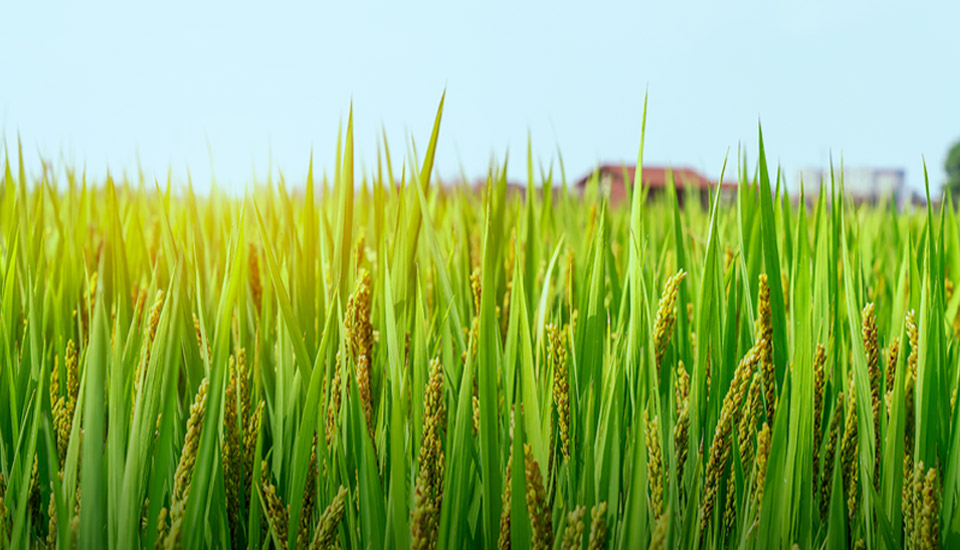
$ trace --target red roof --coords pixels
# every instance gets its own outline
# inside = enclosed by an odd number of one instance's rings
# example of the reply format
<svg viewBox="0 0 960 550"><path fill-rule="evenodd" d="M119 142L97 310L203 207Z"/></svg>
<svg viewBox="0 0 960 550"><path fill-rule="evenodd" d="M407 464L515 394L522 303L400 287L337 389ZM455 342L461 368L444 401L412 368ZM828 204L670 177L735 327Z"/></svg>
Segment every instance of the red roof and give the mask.
<svg viewBox="0 0 960 550"><path fill-rule="evenodd" d="M674 182L678 189L682 189L688 186L696 189L705 190L716 186L716 181L706 177L693 168L685 167L674 168L659 166L644 166L642 172L643 185L651 189L661 189L666 188L667 180L667 173L672 170ZM635 178L636 165L624 165L608 163L598 166L596 170L580 178L575 185L582 188L596 172L601 179L606 178L610 181L610 197L612 202L616 202L625 197L624 178L632 185ZM721 184L721 188L727 190L736 189L736 182L725 181Z"/></svg>

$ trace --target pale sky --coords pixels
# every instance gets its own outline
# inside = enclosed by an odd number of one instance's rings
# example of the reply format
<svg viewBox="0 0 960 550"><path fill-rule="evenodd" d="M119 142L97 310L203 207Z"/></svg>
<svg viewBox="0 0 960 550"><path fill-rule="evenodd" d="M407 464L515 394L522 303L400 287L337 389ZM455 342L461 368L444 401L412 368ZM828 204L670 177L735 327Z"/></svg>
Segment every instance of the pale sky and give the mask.
<svg viewBox="0 0 960 550"><path fill-rule="evenodd" d="M761 2L730 7L724 2L589 3L488 1L469 6L455 2L353 3L267 3L258 8L243 2L40 2L0 7L0 130L11 145L20 133L28 160L36 171L38 154L86 166L91 175L135 169L138 157L148 175L164 178L169 165L183 179L188 165L198 188L209 185L212 158L218 184L242 191L255 173L263 179L271 162L294 184L301 183L313 148L317 170L332 173L338 124L354 103L357 162L369 169L375 165L378 137L385 126L396 166L414 138L422 155L441 93L448 91L435 167L442 178L455 179L462 165L469 177L484 175L492 155L501 160L509 149L511 179L526 180L526 133L532 134L534 156L548 166L560 147L570 181L602 162L633 162L638 147L644 90L649 90L646 162L691 166L716 178L726 151L744 143L751 163L756 160L756 121L762 120L768 159L781 162L788 174L807 167L826 167L831 152L850 166L903 167L910 187L922 187L921 155L925 155L934 188L945 178L942 166L948 146L960 137L960 3L902 3L910 6L886 7L875 2Z"/></svg>

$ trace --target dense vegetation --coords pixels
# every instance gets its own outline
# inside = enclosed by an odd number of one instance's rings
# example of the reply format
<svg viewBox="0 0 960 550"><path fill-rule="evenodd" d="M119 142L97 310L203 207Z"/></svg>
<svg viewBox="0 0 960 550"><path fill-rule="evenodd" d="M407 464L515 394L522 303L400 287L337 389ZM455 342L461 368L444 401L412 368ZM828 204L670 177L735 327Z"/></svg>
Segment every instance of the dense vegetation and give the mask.
<svg viewBox="0 0 960 550"><path fill-rule="evenodd" d="M947 194L943 209L898 211L890 204L857 207L844 201L842 181L804 182L813 202L788 202L766 162L761 136L757 166L735 158L739 190L704 207L670 185L654 199L637 178L624 205L608 205L592 180L580 194L568 189L562 171L529 172L526 198L506 192L505 167L492 167L483 192L440 186L431 176L440 112L424 155L394 165L386 142L372 174L355 172L351 118L331 177L307 177L304 193L283 182L266 182L240 198L133 179L91 182L71 170L27 179L21 159L8 151L0 196L0 538L10 547L457 548L469 547L536 548L937 548L960 543L957 503L960 429L956 411L960 295L950 278L960 276L960 227Z"/></svg>

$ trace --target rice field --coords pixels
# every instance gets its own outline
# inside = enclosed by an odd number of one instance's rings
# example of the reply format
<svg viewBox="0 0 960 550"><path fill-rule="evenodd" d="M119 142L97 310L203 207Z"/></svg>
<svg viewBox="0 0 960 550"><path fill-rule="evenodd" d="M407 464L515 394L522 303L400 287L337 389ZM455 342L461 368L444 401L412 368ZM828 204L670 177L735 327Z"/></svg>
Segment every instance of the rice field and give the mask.
<svg viewBox="0 0 960 550"><path fill-rule="evenodd" d="M707 209L673 185L654 198L638 176L621 205L607 203L595 179L581 193L569 186L562 169L537 172L527 149L527 194L507 194L505 165L492 165L482 192L441 185L432 172L443 101L426 148L397 155L384 140L374 170L355 170L352 114L325 177L311 169L306 181L261 181L241 197L140 178L89 179L70 169L26 177L21 151L7 147L0 200L0 546L14 548L590 548L939 548L960 545L960 423L955 406L960 362L960 297L951 278L960 277L960 228L949 193L937 209L854 204L845 198L841 176L805 184L808 201L788 201L778 169L767 162L761 134L755 165L738 152L718 159L716 175L740 181L734 197L714 195Z"/></svg>

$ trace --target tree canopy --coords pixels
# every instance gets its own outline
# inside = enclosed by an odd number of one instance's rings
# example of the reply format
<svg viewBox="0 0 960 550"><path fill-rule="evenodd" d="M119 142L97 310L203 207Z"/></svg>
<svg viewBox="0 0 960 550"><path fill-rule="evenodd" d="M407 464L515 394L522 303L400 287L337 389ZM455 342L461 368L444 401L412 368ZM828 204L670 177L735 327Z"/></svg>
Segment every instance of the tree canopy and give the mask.
<svg viewBox="0 0 960 550"><path fill-rule="evenodd" d="M946 185L955 193L960 190L960 139L950 148L945 163L945 170L947 174L947 181Z"/></svg>

